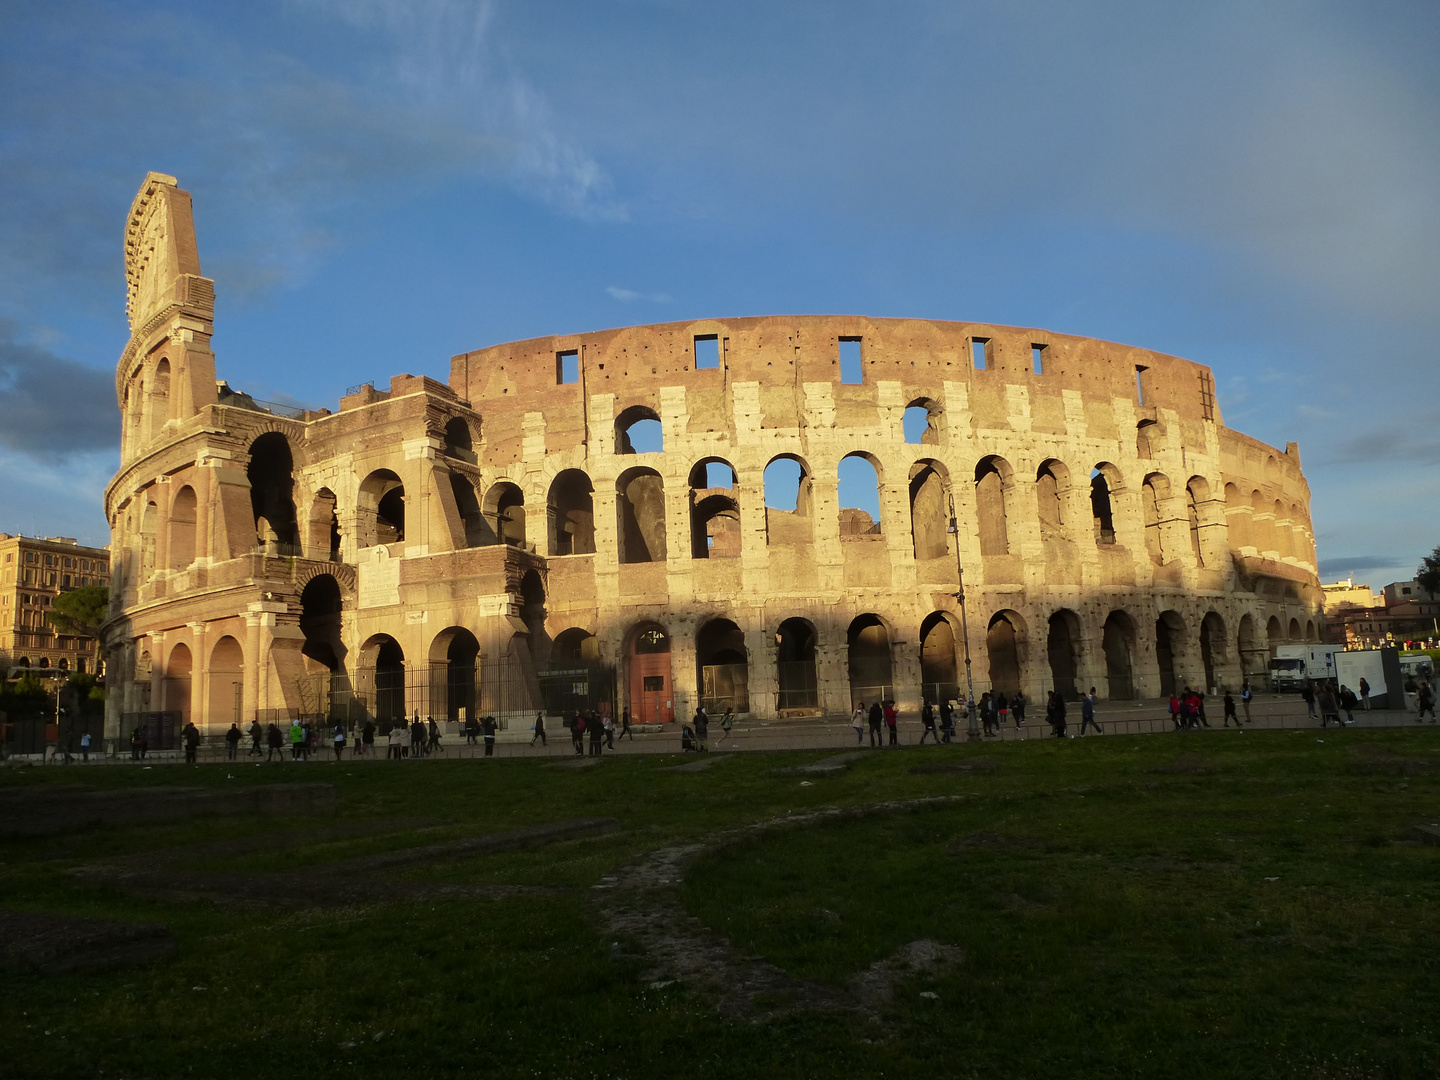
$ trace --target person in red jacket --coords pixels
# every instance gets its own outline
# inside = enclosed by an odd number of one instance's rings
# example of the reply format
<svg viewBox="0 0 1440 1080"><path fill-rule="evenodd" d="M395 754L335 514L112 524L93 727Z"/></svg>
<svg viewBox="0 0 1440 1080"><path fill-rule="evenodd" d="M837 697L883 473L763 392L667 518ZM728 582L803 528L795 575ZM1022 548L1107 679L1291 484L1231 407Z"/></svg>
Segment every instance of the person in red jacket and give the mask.
<svg viewBox="0 0 1440 1080"><path fill-rule="evenodd" d="M893 700L885 702L884 711L884 721L888 729L889 745L898 745L897 731L898 715Z"/></svg>

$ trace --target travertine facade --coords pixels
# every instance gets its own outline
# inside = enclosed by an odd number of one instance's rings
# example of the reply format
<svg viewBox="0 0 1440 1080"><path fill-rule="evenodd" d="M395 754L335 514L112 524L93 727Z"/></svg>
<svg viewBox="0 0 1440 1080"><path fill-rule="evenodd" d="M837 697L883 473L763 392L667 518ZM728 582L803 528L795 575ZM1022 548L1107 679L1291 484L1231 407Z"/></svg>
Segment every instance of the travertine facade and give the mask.
<svg viewBox="0 0 1440 1080"><path fill-rule="evenodd" d="M849 712L854 699L894 694L903 709L964 683L956 570L962 563L976 689L1098 688L1116 697L1157 695L1172 682L1217 686L1263 670L1274 641L1315 635L1321 606L1304 479L1294 443L1282 452L1224 427L1205 366L1136 348L1040 331L978 324L856 317L774 317L676 323L512 343L454 356L449 384L407 375L347 393L338 410L286 415L218 385L210 347L213 283L201 277L187 193L153 173L137 197L126 234L132 337L116 373L125 426L121 469L106 493L117 586L108 638L117 712L174 708L216 727L269 710L312 711L316 675L368 714L520 712L556 700L557 673L614 669L614 704L656 721L706 698L760 715ZM840 505L837 470L858 455L877 475L880 521ZM664 449L650 450L635 422L657 425ZM503 695L487 686L488 672L511 683Z"/></svg>

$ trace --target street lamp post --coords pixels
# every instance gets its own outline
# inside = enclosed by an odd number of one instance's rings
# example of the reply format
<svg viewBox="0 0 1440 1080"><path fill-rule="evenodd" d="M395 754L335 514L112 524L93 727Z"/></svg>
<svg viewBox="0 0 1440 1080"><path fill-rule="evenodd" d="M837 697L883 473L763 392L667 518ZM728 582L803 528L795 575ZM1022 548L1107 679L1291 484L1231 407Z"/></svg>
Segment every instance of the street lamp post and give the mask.
<svg viewBox="0 0 1440 1080"><path fill-rule="evenodd" d="M967 742L979 742L981 738L977 723L973 685L972 666L963 578L963 565L959 537L958 521L952 492L947 492L949 515L947 532L955 537L958 591L954 594L959 606L961 619L967 694Z"/></svg>

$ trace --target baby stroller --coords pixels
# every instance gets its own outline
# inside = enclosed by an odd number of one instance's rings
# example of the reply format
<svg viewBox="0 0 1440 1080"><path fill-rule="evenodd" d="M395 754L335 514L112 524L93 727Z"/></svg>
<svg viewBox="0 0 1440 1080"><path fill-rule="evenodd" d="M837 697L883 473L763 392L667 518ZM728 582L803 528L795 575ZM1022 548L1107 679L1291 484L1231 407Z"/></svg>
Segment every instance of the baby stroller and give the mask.
<svg viewBox="0 0 1440 1080"><path fill-rule="evenodd" d="M689 725L682 726L682 751L687 752L698 750L693 730Z"/></svg>

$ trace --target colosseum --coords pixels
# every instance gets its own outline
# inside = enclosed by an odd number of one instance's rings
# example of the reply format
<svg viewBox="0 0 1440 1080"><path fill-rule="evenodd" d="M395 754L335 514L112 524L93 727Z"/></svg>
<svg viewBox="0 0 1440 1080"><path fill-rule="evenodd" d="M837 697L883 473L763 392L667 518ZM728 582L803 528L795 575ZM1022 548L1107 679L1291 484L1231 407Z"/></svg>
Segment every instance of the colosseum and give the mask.
<svg viewBox="0 0 1440 1080"><path fill-rule="evenodd" d="M1145 349L1044 331L976 323L841 316L786 316L678 322L496 345L452 357L448 384L407 374L347 389L336 410L297 410L255 400L216 378L213 282L201 275L189 195L171 177L150 173L133 204L124 235L130 334L115 383L124 418L120 469L105 493L115 571L107 635L111 737L138 716L194 719L204 730L297 714L386 721L414 713L457 721L480 713L515 719L587 705L659 724L705 705L765 719L849 713L853 702L893 696L902 711L964 692L967 654L976 690L1098 692L1114 700L1160 696L1181 683L1217 688L1263 672L1276 642L1316 639L1321 605L1305 483L1295 443L1281 451L1223 426L1209 368ZM845 499L863 481L876 497Z"/></svg>

